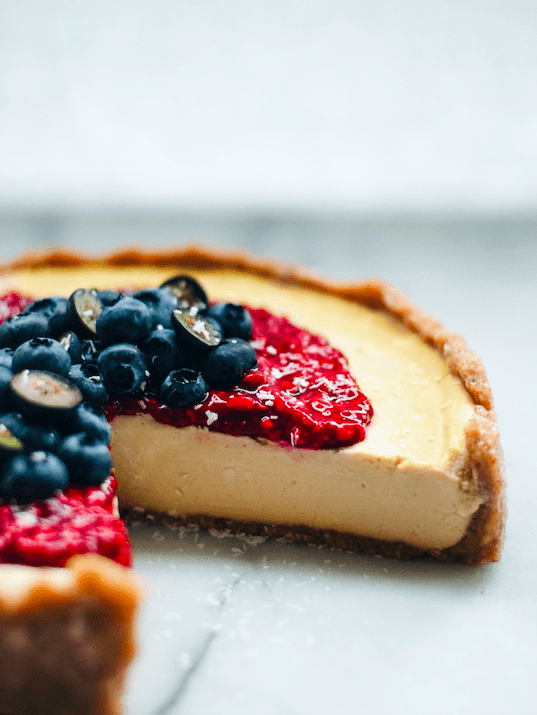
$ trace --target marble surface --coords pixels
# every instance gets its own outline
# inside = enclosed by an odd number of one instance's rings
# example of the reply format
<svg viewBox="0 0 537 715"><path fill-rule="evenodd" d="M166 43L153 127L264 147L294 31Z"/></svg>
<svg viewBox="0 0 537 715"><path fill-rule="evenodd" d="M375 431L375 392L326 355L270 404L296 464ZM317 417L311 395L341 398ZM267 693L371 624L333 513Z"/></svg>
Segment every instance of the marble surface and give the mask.
<svg viewBox="0 0 537 715"><path fill-rule="evenodd" d="M534 588L519 578L525 567L511 546L500 564L478 569L447 567L429 562L403 563L281 543L255 543L195 531L141 524L131 527L138 573L145 579L149 596L142 614L141 629L143 650L129 681L128 715L198 715L218 711L227 715L258 713L269 715L338 712L446 714L535 713L535 647Z"/></svg>
<svg viewBox="0 0 537 715"><path fill-rule="evenodd" d="M195 530L172 529L161 523L131 522L136 568L148 591L140 622L140 654L128 683L127 715L323 715L327 713L382 715L533 715L537 710L537 560L536 531L537 475L533 453L537 383L535 376L537 285L537 223L522 219L398 219L308 215L203 215L179 216L51 215L0 215L0 245L4 260L21 248L69 244L97 251L122 245L133 238L146 245L168 245L187 236L204 235L215 245L235 245L288 260L298 260L343 279L381 273L452 329L463 334L484 362L494 391L509 484L509 516L504 558L497 564L479 568L444 566L428 561L406 563L280 543L248 541Z"/></svg>

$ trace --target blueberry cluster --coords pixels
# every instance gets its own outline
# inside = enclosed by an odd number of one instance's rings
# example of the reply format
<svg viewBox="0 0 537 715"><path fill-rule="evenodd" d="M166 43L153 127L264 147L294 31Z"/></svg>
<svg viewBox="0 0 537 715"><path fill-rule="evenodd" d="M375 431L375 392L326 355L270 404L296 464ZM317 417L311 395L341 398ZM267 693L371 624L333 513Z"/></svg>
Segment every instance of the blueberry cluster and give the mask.
<svg viewBox="0 0 537 715"><path fill-rule="evenodd" d="M170 407L184 407L202 402L211 388L227 390L238 384L245 373L257 366L256 355L249 342L252 334L252 317L242 305L220 303L210 306L206 293L194 278L182 275L168 281L158 288L142 290L129 296L117 292L77 289L70 298L52 297L34 302L18 315L6 320L0 327L0 499L24 501L47 498L70 483L81 485L99 485L110 474L111 464L109 446L111 430L101 409L108 399L130 394L151 395Z"/></svg>

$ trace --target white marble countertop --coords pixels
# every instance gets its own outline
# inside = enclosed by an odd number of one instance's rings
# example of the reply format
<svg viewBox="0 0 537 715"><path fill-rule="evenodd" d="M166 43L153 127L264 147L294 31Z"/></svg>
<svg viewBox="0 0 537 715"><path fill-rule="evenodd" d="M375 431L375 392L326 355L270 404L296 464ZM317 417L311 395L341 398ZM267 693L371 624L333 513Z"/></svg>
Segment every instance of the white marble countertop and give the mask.
<svg viewBox="0 0 537 715"><path fill-rule="evenodd" d="M137 570L147 585L149 597L143 610L141 625L142 652L130 679L127 715L208 715L216 711L224 715L301 715L307 713L430 714L533 713L537 702L535 687L535 645L537 636L534 573L528 574L527 560L535 561L535 554L518 555L510 538L502 563L478 569L424 562L410 563L352 555L330 550L212 536L205 532L172 530L164 525L131 526Z"/></svg>
<svg viewBox="0 0 537 715"><path fill-rule="evenodd" d="M484 362L492 385L506 459L509 514L505 551L500 563L478 568L366 558L330 550L219 537L200 531L173 530L162 524L131 524L136 570L146 584L147 596L140 623L140 654L128 683L127 715L319 715L328 713L382 715L533 715L537 710L537 543L536 536L537 470L532 450L536 427L537 381L535 377L537 285L537 223L524 220L368 220L343 216L106 216L0 216L0 242L5 260L19 248L42 247L51 243L102 250L125 244L129 237L144 245L168 245L187 236L203 235L214 244L231 244L289 260L299 260L341 278L382 274L455 331L462 333Z"/></svg>

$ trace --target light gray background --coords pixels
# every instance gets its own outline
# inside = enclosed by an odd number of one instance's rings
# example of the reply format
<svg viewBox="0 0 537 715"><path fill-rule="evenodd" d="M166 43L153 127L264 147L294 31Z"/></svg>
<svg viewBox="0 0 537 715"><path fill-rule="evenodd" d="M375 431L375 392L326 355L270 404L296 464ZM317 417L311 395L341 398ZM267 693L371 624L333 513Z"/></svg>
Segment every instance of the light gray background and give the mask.
<svg viewBox="0 0 537 715"><path fill-rule="evenodd" d="M196 532L176 532L162 525L131 525L137 567L150 592L141 622L141 655L129 684L128 715L304 715L371 713L382 715L533 715L537 710L536 528L537 474L533 452L537 395L535 374L537 286L537 7L534 2L390 1L323 2L169 1L0 1L0 258L3 262L23 250L63 244L93 253L135 243L143 247L169 246L194 238L299 262L342 279L382 274L467 340L484 361L492 384L506 458L510 513L504 557L499 564L477 569L388 561L269 543L255 545Z"/></svg>
<svg viewBox="0 0 537 715"><path fill-rule="evenodd" d="M57 205L190 207L332 207L363 211L536 210L537 141L536 136L537 6L530 0L407 0L334 0L252 0L96 0L90 3L80 0L0 0L0 202L6 206Z"/></svg>

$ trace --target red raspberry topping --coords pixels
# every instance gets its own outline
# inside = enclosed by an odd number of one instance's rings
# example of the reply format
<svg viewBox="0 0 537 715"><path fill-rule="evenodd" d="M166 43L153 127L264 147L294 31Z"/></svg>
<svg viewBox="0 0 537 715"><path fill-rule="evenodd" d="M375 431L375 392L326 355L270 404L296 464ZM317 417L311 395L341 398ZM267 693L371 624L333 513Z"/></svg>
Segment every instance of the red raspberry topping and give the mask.
<svg viewBox="0 0 537 715"><path fill-rule="evenodd" d="M124 524L114 513L114 499L117 483L113 477L99 487L77 488L69 487L65 492L45 501L35 503L24 508L7 505L0 506L0 563L12 563L36 566L64 566L69 558L75 554L98 553L126 566L131 566L131 550Z"/></svg>
<svg viewBox="0 0 537 715"><path fill-rule="evenodd" d="M258 369L247 373L239 386L229 391L210 390L208 397L203 403L187 408L167 408L151 397L142 400L124 397L109 406L107 412L110 421L118 414L148 413L157 421L179 427L194 425L227 434L267 439L296 447L316 449L334 449L348 446L363 440L373 412L370 402L359 389L350 373L346 359L322 337L316 336L294 325L284 317L278 317L262 309L249 309L253 320L253 342L258 359Z"/></svg>
<svg viewBox="0 0 537 715"><path fill-rule="evenodd" d="M2 296L0 300L0 323L2 322L7 318L19 313L30 304L33 300L14 292L10 292Z"/></svg>

